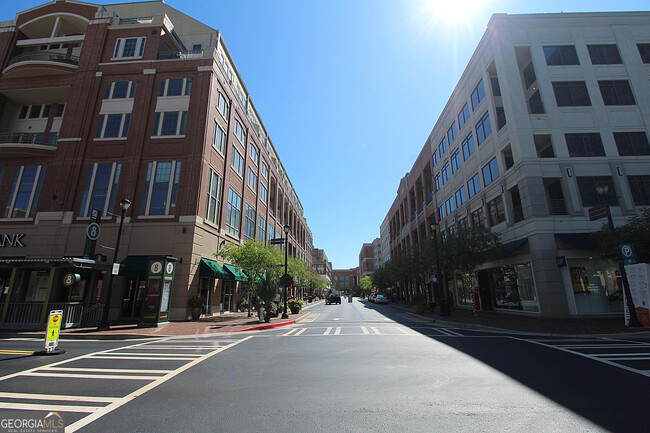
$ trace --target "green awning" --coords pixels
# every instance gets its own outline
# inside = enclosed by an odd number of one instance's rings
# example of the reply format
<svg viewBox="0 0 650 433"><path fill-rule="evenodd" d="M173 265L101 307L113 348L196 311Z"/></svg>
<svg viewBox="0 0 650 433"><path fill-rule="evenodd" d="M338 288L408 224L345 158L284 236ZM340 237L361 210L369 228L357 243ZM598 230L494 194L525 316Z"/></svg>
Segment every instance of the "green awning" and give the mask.
<svg viewBox="0 0 650 433"><path fill-rule="evenodd" d="M231 279L229 273L222 268L216 261L204 258L202 258L199 267L199 276L202 277L220 279Z"/></svg>
<svg viewBox="0 0 650 433"><path fill-rule="evenodd" d="M129 255L121 262L119 275L148 275L149 256L145 255Z"/></svg>
<svg viewBox="0 0 650 433"><path fill-rule="evenodd" d="M242 273L240 269L235 266L227 264L224 264L224 269L231 274L228 279L232 280L241 281L247 281L247 277Z"/></svg>

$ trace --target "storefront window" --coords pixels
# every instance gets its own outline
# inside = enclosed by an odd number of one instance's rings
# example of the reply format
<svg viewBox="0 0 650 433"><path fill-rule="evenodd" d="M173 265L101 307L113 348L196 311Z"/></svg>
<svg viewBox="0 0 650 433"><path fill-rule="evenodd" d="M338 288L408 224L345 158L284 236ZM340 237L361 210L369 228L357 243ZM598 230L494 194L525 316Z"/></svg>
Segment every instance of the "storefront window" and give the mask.
<svg viewBox="0 0 650 433"><path fill-rule="evenodd" d="M623 301L622 280L618 269L613 263L595 259L566 259L577 311L578 314L606 313L623 313Z"/></svg>
<svg viewBox="0 0 650 433"><path fill-rule="evenodd" d="M459 274L454 274L454 278L456 290L456 297L457 305L472 305L472 294L467 291L464 286L462 278Z"/></svg>
<svg viewBox="0 0 650 433"><path fill-rule="evenodd" d="M511 309L534 312L538 312L539 308L536 291L534 284L530 262L524 262L517 264L504 266L490 270L493 281L495 305L496 308Z"/></svg>

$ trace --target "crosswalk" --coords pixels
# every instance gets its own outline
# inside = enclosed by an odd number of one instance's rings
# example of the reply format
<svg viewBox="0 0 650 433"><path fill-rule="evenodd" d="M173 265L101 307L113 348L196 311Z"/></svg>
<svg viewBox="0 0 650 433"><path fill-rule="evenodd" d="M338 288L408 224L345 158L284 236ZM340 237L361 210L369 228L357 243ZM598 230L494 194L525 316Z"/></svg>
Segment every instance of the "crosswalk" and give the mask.
<svg viewBox="0 0 650 433"><path fill-rule="evenodd" d="M424 335L431 336L451 336L458 337L464 335L450 328L427 326L418 327L396 326L388 326L383 324L380 326L373 326L369 325L363 326L321 326L295 327L280 335L284 337L292 337L337 336L420 336Z"/></svg>
<svg viewBox="0 0 650 433"><path fill-rule="evenodd" d="M56 412L70 413L65 419L75 420L66 426L66 432L73 432L130 401L199 363L252 337L239 339L175 338L168 338L100 351L0 377L0 411L8 410ZM107 381L121 381L124 385L116 388L123 390L122 395L98 395ZM57 384L52 393L43 393L43 389L53 389L52 384L55 379ZM88 380L96 381L95 386L89 386Z"/></svg>
<svg viewBox="0 0 650 433"><path fill-rule="evenodd" d="M572 338L568 339L548 338L536 338L534 339L526 339L526 341L570 353L640 374L646 376L650 377L650 343L618 339L600 338Z"/></svg>

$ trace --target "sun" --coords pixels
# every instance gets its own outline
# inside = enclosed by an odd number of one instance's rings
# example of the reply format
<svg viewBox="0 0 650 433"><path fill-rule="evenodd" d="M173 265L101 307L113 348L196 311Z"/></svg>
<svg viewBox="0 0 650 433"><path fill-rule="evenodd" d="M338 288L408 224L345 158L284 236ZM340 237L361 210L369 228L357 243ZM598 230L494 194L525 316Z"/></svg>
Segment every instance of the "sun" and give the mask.
<svg viewBox="0 0 650 433"><path fill-rule="evenodd" d="M433 24L442 25L453 27L469 23L486 8L486 0L420 0L420 5L418 14Z"/></svg>

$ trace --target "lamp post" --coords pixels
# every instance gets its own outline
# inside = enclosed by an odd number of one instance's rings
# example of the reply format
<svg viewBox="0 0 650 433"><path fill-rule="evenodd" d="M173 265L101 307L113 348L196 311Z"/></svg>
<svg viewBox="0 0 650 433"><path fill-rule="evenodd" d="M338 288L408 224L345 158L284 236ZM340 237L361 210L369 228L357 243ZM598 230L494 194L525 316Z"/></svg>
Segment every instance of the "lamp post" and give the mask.
<svg viewBox="0 0 650 433"><path fill-rule="evenodd" d="M442 299L443 291L441 287L441 276L440 271L439 252L437 238L437 224L434 219L434 221L431 225L433 235L434 247L434 251L436 263L436 279L435 283L436 287L436 297L438 298L440 305L440 315L448 315L445 301Z"/></svg>
<svg viewBox="0 0 650 433"><path fill-rule="evenodd" d="M109 315L111 295L114 275L112 269L109 277L108 286L106 292L105 303L101 321L97 329L100 330L106 330L110 329L109 320ZM120 201L121 214L113 260L113 266L117 261L125 214L131 205L131 201L125 198Z"/></svg>
<svg viewBox="0 0 650 433"><path fill-rule="evenodd" d="M606 196L609 190L609 185L601 185L596 187L596 189L600 197L601 204L605 207L607 220L610 231L612 235L618 265L622 280L625 298L630 317L628 326L633 327L643 327L636 314L634 302L632 298L624 262L620 248L616 230L613 221L610 210L609 202L607 200Z"/></svg>
<svg viewBox="0 0 650 433"><path fill-rule="evenodd" d="M284 310L282 315L282 319L288 319L287 300L287 293L288 287L287 289L288 283L287 285L288 277L288 234L290 230L290 224L285 224L283 228L285 235L285 273L283 277L285 281L283 285L284 287L284 295L283 293L284 301Z"/></svg>

